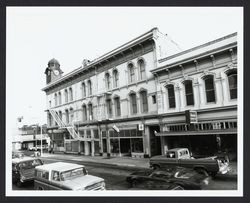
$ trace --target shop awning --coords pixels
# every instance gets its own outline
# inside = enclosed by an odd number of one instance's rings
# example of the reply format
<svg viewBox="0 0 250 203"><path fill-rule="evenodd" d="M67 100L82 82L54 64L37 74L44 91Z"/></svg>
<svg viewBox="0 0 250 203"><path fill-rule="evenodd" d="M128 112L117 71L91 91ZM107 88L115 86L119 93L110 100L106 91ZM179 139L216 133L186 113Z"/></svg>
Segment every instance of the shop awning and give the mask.
<svg viewBox="0 0 250 203"><path fill-rule="evenodd" d="M227 134L237 134L237 128L233 128L231 129L225 129L219 130L221 129L214 130L210 130L194 131L185 131L173 132L167 131L163 132L155 133L156 136L184 136L201 135L210 135Z"/></svg>

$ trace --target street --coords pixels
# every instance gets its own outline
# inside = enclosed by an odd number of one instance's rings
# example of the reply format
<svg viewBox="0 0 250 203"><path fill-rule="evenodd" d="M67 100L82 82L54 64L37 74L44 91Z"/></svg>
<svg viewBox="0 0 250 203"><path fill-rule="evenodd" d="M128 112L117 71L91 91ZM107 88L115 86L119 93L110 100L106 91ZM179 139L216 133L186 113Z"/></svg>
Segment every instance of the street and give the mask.
<svg viewBox="0 0 250 203"><path fill-rule="evenodd" d="M102 177L105 181L106 185L106 190L128 190L129 186L126 181L126 176L135 171L135 168L134 170L126 168L117 167L104 165L97 163L87 163L87 164L81 161L71 160L64 160L64 162L68 162L73 163L85 165L86 169L87 169L89 174L96 176ZM206 190L236 190L237 188L237 179L235 178L227 178L222 176L218 176L211 180L210 184L206 187ZM23 185L23 186L19 188L15 185L13 185L13 190L33 190L33 184L32 182L28 182L24 184ZM54 158L42 158L45 164L61 161Z"/></svg>

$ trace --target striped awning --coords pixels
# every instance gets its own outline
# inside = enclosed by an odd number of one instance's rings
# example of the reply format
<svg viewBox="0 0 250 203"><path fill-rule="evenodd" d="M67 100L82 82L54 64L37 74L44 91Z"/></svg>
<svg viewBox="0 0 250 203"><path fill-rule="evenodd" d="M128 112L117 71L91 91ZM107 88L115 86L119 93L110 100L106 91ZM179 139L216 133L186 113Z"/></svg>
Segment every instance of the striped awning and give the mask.
<svg viewBox="0 0 250 203"><path fill-rule="evenodd" d="M155 133L156 136L184 136L201 135L210 135L227 134L237 134L237 128L234 128L230 129L224 129L208 130L192 131L177 131L179 132L167 131L163 132Z"/></svg>

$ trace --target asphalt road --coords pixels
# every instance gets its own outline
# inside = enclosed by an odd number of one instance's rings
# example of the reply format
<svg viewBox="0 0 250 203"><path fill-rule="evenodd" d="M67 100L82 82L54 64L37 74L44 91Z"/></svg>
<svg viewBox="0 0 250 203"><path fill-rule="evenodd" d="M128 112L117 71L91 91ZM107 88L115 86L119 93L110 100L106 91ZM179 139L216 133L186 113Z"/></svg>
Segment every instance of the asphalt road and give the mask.
<svg viewBox="0 0 250 203"><path fill-rule="evenodd" d="M82 161L68 160L64 162L68 162L75 163L85 165L86 168L91 175L97 176L101 177L105 179L106 187L107 190L128 190L129 186L125 180L127 175L128 175L134 171L136 171L128 168L119 168L112 166L102 165L98 163L83 163ZM219 176L214 178L206 188L206 190L236 190L237 188L237 180L233 178L225 178L221 176ZM13 190L33 190L33 182L29 182L24 184L21 188L19 188L15 185L13 185ZM50 158L41 158L43 159L45 164L47 163L51 163L61 161L61 160L54 159Z"/></svg>

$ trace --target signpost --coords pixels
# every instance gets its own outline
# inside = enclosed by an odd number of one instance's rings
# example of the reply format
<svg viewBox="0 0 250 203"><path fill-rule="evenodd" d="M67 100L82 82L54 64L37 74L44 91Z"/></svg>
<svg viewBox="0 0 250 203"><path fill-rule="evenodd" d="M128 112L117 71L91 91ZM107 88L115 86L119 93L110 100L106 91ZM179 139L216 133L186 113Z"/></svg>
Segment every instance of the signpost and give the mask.
<svg viewBox="0 0 250 203"><path fill-rule="evenodd" d="M186 119L186 123L189 124L197 123L198 122L197 113L196 111L190 110L186 110L185 113Z"/></svg>

